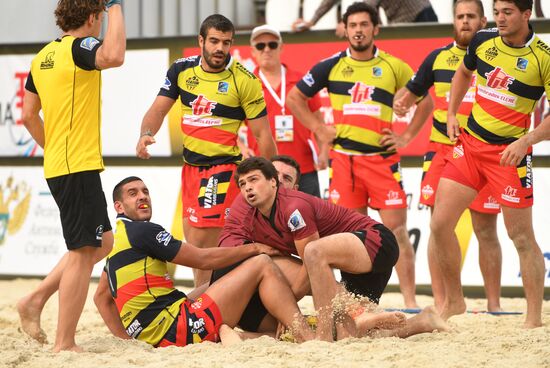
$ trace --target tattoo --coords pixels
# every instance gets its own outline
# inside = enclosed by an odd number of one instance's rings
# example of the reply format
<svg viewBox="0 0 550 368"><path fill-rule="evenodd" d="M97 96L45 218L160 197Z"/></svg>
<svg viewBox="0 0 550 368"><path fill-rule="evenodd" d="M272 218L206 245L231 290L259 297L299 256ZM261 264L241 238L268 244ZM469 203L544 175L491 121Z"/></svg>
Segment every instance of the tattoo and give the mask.
<svg viewBox="0 0 550 368"><path fill-rule="evenodd" d="M144 136L149 136L153 137L154 136L151 130L149 129L145 130L147 131L141 133L140 138Z"/></svg>

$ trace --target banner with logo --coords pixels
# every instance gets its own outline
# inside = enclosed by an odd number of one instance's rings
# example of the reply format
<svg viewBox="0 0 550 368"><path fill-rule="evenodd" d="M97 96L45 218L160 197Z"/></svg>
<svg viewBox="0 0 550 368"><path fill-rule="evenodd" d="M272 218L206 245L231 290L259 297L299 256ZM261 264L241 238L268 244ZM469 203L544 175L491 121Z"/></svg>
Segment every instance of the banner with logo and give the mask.
<svg viewBox="0 0 550 368"><path fill-rule="evenodd" d="M125 61L122 67L104 70L102 74L102 144L104 156L135 156L135 149L140 133L140 128L143 117L155 98L162 84L169 61L169 49L156 49L154 50L130 50L126 52ZM43 156L43 151L34 141L22 123L21 118L23 105L24 87L34 55L0 55L0 157L24 157ZM153 156L172 156L168 126L165 122L155 137L156 143L148 149Z"/></svg>
<svg viewBox="0 0 550 368"><path fill-rule="evenodd" d="M58 209L42 176L42 168L32 167L20 167L14 168L0 167L0 275L45 276L55 265L66 251L61 228ZM137 176L142 178L150 190L153 210L153 220L181 238L174 226L180 227L181 206L178 206L180 186L180 167L151 168L147 167L111 167L101 174L104 189L107 199L111 223L115 225L115 214L112 204L111 194L113 186L127 176ZM416 282L420 285L429 285L430 281L427 259L427 244L429 233L430 210L419 203L419 187L422 172L420 168L403 168L403 175L408 204L408 225L411 241L416 250ZM550 206L550 198L544 190L550 187L550 168L534 168L536 205L532 208L535 233L545 257L546 270L545 285L550 287L550 231L547 225L550 221L550 215L547 210ZM467 248L462 275L464 285L481 286L483 283L478 264L478 245L469 221L461 223L458 233L461 241ZM519 260L514 246L507 236L501 215L499 215L498 226L498 233L502 248L503 258L502 286L522 286L519 274ZM178 266L176 273L176 279L191 280L193 276L189 268ZM326 192L328 180L327 171L321 172L322 193ZM97 264L92 275L99 277L103 264ZM373 218L379 219L377 212L369 211ZM389 283L397 284L395 273Z"/></svg>

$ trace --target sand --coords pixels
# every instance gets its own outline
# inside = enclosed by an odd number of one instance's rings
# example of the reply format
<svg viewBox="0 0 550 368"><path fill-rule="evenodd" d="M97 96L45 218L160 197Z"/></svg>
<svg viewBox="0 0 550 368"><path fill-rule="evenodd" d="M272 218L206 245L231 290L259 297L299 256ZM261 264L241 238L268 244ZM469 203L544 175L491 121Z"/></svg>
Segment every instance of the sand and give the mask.
<svg viewBox="0 0 550 368"><path fill-rule="evenodd" d="M42 324L51 344L41 345L20 332L18 316L15 309L16 301L35 287L39 280L0 281L0 330L1 342L0 367L80 368L93 367L143 367L147 368L184 367L202 367L206 368L223 367L349 367L423 367L550 367L550 301L545 301L543 309L544 327L531 330L521 329L524 315L495 316L469 313L451 318L450 323L453 331L442 333L428 333L414 336L407 339L389 338L372 339L368 338L348 339L334 343L328 343L316 341L299 344L277 341L267 337L246 341L230 347L223 347L219 344L206 343L180 348L155 349L139 341L121 340L111 336L93 305L92 296L97 284L91 284L89 297L77 330L77 343L85 349L84 353L63 352L58 354L51 353L57 318L57 294L47 303L42 318ZM502 298L501 303L504 310L522 312L525 308L525 300ZM401 294L390 293L383 296L381 306L387 308L402 308ZM468 310L484 310L486 301L481 299L467 299ZM313 311L311 300L307 299L299 304L308 313ZM432 300L429 296L418 296L418 302L423 306L431 304Z"/></svg>

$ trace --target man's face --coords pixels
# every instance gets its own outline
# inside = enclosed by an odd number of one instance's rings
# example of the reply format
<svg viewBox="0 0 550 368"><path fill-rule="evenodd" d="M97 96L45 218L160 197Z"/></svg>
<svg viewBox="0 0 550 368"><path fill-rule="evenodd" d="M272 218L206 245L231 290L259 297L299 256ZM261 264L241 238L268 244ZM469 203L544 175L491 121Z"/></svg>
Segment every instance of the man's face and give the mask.
<svg viewBox="0 0 550 368"><path fill-rule="evenodd" d="M525 12L521 12L517 6L513 2L509 2L500 0L496 0L494 3L493 13L496 24L499 31L499 35L503 37L512 37L519 33L523 27L527 24L531 14L531 10L526 10Z"/></svg>
<svg viewBox="0 0 550 368"><path fill-rule="evenodd" d="M241 193L250 206L261 209L264 207L270 205L276 193L277 189L277 184L275 179L267 179L260 170L254 170L239 177L238 183Z"/></svg>
<svg viewBox="0 0 550 368"><path fill-rule="evenodd" d="M271 34L265 33L256 37L253 41L251 46L252 50L252 55L254 59L260 68L268 68L280 64L280 58L282 45L277 37ZM273 49L270 47L275 45L276 43L277 47ZM262 50L257 49L262 47Z"/></svg>
<svg viewBox="0 0 550 368"><path fill-rule="evenodd" d="M149 191L145 184L140 179L126 184L122 188L122 201L115 201L115 209L118 214L124 214L133 221L150 221L152 214L151 200L149 195Z"/></svg>
<svg viewBox="0 0 550 368"><path fill-rule="evenodd" d="M278 178L280 183L284 188L289 189L298 190L297 176L297 172L295 168L283 162L279 161L273 161L273 165L274 165L278 172Z"/></svg>
<svg viewBox="0 0 550 368"><path fill-rule="evenodd" d="M348 17L347 24L345 31L346 37L347 37L351 48L356 51L361 52L370 48L374 41L375 36L379 33L379 26L374 26L368 13L363 12L353 14Z"/></svg>
<svg viewBox="0 0 550 368"><path fill-rule="evenodd" d="M465 2L463 3L459 3L456 7L454 21L454 36L456 43L460 46L467 47L477 31L485 27L487 22L485 17L481 17L479 13L479 9L476 3L472 2Z"/></svg>
<svg viewBox="0 0 550 368"><path fill-rule="evenodd" d="M208 68L205 68L206 71L213 72L221 71L225 68L227 59L232 43L233 34L230 32L224 32L217 30L214 28L209 28L205 39L199 35L199 45L202 51L202 58Z"/></svg>

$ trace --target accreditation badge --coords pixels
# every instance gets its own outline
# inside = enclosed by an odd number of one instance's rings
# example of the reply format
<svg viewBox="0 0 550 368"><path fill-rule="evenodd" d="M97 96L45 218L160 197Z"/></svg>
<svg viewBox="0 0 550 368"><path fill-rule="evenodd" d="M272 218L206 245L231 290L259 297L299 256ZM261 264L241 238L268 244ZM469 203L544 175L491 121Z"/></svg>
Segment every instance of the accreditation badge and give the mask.
<svg viewBox="0 0 550 368"><path fill-rule="evenodd" d="M293 142L294 135L293 124L293 115L275 115L275 138L277 142Z"/></svg>

